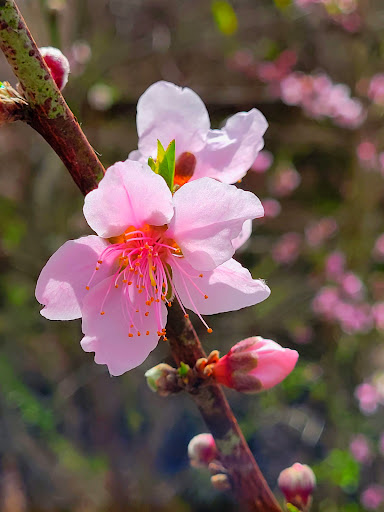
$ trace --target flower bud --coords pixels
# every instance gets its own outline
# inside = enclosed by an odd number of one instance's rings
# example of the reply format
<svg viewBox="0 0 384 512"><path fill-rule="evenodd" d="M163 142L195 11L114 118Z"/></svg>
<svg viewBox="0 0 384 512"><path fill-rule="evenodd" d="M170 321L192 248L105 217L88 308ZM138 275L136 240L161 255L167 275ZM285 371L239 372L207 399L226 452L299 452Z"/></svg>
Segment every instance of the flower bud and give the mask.
<svg viewBox="0 0 384 512"><path fill-rule="evenodd" d="M297 351L281 347L279 344L273 341L258 336L245 339L238 343L223 357L214 365L213 374L217 382L241 392L252 393L271 388L281 382L295 367L298 357Z"/></svg>
<svg viewBox="0 0 384 512"><path fill-rule="evenodd" d="M154 392L157 392L161 396L167 396L172 393L175 393L181 390L181 389L177 381L177 370L169 365L164 363L162 363L148 370L145 374L149 388Z"/></svg>
<svg viewBox="0 0 384 512"><path fill-rule="evenodd" d="M309 510L311 502L311 495L316 486L316 479L312 470L309 466L298 463L296 463L281 472L278 478L278 486L284 495L287 502L304 511Z"/></svg>
<svg viewBox="0 0 384 512"><path fill-rule="evenodd" d="M188 446L188 454L190 461L191 465L195 467L208 467L211 462L217 458L218 453L214 439L212 435L208 433L202 433L192 438Z"/></svg>
<svg viewBox="0 0 384 512"><path fill-rule="evenodd" d="M68 81L68 78L70 70L70 66L68 60L65 56L59 49L52 47L43 47L38 49L39 50L45 62L50 70L52 76L57 86L62 91Z"/></svg>

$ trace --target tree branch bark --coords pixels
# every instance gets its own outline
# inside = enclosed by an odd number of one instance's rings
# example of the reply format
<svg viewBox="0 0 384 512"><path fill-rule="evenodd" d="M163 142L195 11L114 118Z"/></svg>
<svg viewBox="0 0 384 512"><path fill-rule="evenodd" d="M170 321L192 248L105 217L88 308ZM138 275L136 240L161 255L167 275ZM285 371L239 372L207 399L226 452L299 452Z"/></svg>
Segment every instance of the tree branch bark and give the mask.
<svg viewBox="0 0 384 512"><path fill-rule="evenodd" d="M61 159L84 195L96 188L105 171L56 85L14 1L10 0L0 0L0 46L19 81L25 98L28 103L25 119L34 129L40 133ZM234 493L239 502L250 512L281 512L281 508L272 494L253 457L220 387L215 384L202 386L190 393L214 437L220 453L221 461L229 474ZM170 309L167 333L172 354L177 364L182 361L193 367L198 359L205 356L200 342L189 320L185 318L176 302Z"/></svg>

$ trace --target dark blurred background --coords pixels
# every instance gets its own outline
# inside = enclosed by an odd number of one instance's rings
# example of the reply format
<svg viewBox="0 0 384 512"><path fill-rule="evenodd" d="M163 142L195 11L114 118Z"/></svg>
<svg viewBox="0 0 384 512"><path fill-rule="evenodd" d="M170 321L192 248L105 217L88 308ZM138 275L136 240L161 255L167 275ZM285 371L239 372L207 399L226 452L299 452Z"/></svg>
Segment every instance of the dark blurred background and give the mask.
<svg viewBox="0 0 384 512"><path fill-rule="evenodd" d="M283 384L265 394L250 397L228 391L229 400L266 478L275 492L278 472L297 461L311 465L319 481L312 510L321 512L384 510L384 350L383 346L384 312L384 150L383 125L384 103L384 7L381 0L193 0L20 0L18 4L39 46L59 46L70 60L72 73L64 95L105 166L124 159L137 145L135 114L137 100L150 84L162 79L193 88L205 101L214 127L219 127L229 115L257 106L270 123L265 139L265 150L240 186L256 193L265 204L266 218L255 223L252 238L238 258L257 277L266 278L273 294L259 306L210 318L213 334L207 337L199 322L193 319L207 351L217 348L224 354L234 343L250 335L261 335L300 352L300 363ZM143 372L161 361L172 363L166 345L161 343L142 366L116 379L80 349L81 322L51 322L41 317L34 293L37 276L48 258L65 240L90 233L82 214L83 198L53 150L28 127L20 123L0 127L0 508L2 512L238 511L231 498L210 488L209 474L189 467L186 451L190 438L206 429L193 404L183 395L163 399L150 392ZM1 56L0 79L16 84L9 67Z"/></svg>

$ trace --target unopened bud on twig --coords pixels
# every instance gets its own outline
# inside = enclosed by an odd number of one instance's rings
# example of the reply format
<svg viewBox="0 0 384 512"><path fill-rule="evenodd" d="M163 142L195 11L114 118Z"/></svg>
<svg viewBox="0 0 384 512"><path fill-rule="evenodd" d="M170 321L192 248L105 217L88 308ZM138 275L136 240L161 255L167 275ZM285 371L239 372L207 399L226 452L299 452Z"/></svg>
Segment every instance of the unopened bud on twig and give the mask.
<svg viewBox="0 0 384 512"><path fill-rule="evenodd" d="M295 366L298 358L297 351L282 347L276 342L258 336L245 339L238 343L223 357L213 366L213 375L218 382L226 386L241 392L249 393L253 393L268 389L278 384L291 373Z"/></svg>
<svg viewBox="0 0 384 512"><path fill-rule="evenodd" d="M218 455L216 444L212 435L208 433L202 433L192 438L188 446L188 454L190 461L191 465L195 467L208 467L210 463L216 459Z"/></svg>
<svg viewBox="0 0 384 512"><path fill-rule="evenodd" d="M162 363L148 370L145 374L149 388L154 392L158 393L161 396L167 396L170 394L179 392L181 388L178 382L178 374L176 369L165 363Z"/></svg>
<svg viewBox="0 0 384 512"><path fill-rule="evenodd" d="M298 463L296 463L281 472L278 478L278 486L284 495L287 502L295 506L301 511L305 512L309 511L311 504L311 495L316 486L316 479L312 470L309 466Z"/></svg>
<svg viewBox="0 0 384 512"><path fill-rule="evenodd" d="M49 68L52 76L57 86L61 90L63 90L68 81L68 77L70 72L70 66L68 60L65 56L59 49L52 47L43 47L38 49L39 50L45 62Z"/></svg>
<svg viewBox="0 0 384 512"><path fill-rule="evenodd" d="M2 124L25 119L28 112L28 104L22 96L14 89L11 86L8 82L4 81L5 82L0 82L0 125Z"/></svg>

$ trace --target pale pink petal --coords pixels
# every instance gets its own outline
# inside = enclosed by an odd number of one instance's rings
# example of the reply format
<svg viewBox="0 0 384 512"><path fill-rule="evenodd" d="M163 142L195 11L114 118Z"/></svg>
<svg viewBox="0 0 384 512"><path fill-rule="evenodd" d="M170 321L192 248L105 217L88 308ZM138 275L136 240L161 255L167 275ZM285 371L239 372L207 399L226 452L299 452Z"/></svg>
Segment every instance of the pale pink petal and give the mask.
<svg viewBox="0 0 384 512"><path fill-rule="evenodd" d="M249 239L251 235L252 231L252 220L249 219L244 222L242 229L240 233L236 238L232 240L232 244L234 249L237 250L245 244Z"/></svg>
<svg viewBox="0 0 384 512"><path fill-rule="evenodd" d="M96 267L101 254L108 244L105 240L93 235L74 240L69 240L54 253L43 268L38 279L35 292L37 300L45 306L41 311L42 316L52 320L69 320L81 317L81 304L87 292L86 287ZM105 260L96 273L92 282L96 284L106 277L110 271L110 264Z"/></svg>
<svg viewBox="0 0 384 512"><path fill-rule="evenodd" d="M114 280L107 279L89 292L84 301L82 312L83 316L82 329L85 336L81 343L83 349L87 352L95 352L95 363L100 364L106 364L111 375L118 376L141 364L156 346L159 338L157 331L165 327L167 312L166 307L161 303L160 317L158 319L153 305L148 308L145 304L144 294L134 296L135 309L129 313L128 308L129 299L126 286L120 286L116 289L114 285ZM145 316L145 311L149 311L149 315ZM129 332L133 333L133 337L129 337ZM130 328L131 323L134 323L134 328ZM140 312L135 312L137 307ZM101 316L101 311L105 312ZM149 330L149 335L145 334Z"/></svg>
<svg viewBox="0 0 384 512"><path fill-rule="evenodd" d="M173 196L175 209L175 213L168 230L167 235L176 241L188 262L198 270L211 270L231 258L235 251L231 242L240 234L243 225L246 220L263 216L263 208L259 199L252 193L239 189L234 186L221 183L211 178L204 178L184 184Z"/></svg>
<svg viewBox="0 0 384 512"><path fill-rule="evenodd" d="M192 179L195 179L207 176L217 179L225 183L234 183L242 178L250 168L254 162L259 151L263 148L264 144L263 136L268 126L266 119L260 111L256 109L252 109L251 111L238 113L229 118L222 130L210 130L207 140L206 146L196 155L197 163L195 171Z"/></svg>
<svg viewBox="0 0 384 512"><path fill-rule="evenodd" d="M204 145L205 138L210 127L209 115L203 102L195 92L188 88L182 88L168 82L160 81L149 87L140 98L137 105L137 128L139 139L138 147L140 152L147 157L151 156L155 158L157 154L157 140L159 140L165 148L174 138L176 143L176 154L199 151Z"/></svg>
<svg viewBox="0 0 384 512"><path fill-rule="evenodd" d="M270 288L261 280L253 280L248 270L243 267L236 261L231 259L212 271L202 273L203 277L199 277L199 272L195 270L182 258L173 258L176 260L171 262L173 280L177 293L185 307L198 313L207 315L236 310L256 304L266 299L270 294ZM209 296L206 300L204 296Z"/></svg>
<svg viewBox="0 0 384 512"><path fill-rule="evenodd" d="M293 370L297 362L299 356L297 351L282 347L277 343L271 340L256 337L257 341L256 350L258 361L257 367L250 373L254 374L260 381L264 389L268 389L275 386L287 377Z"/></svg>
<svg viewBox="0 0 384 512"><path fill-rule="evenodd" d="M145 223L160 226L169 222L173 214L172 195L164 179L152 171L148 165L144 165L134 161L128 160L124 162L118 162L107 170L97 189L93 190L85 197L84 214L89 226L100 236L106 238L121 235L130 225L140 229Z"/></svg>

